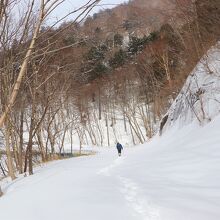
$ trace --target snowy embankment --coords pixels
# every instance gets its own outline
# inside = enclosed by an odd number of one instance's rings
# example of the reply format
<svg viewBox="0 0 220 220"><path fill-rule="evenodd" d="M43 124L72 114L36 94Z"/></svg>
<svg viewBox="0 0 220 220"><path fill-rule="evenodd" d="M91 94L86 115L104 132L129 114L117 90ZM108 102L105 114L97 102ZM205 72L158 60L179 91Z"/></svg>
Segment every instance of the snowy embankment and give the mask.
<svg viewBox="0 0 220 220"><path fill-rule="evenodd" d="M162 131L167 130L174 125L178 125L180 128L195 121L201 125L202 125L211 120L215 117L220 114L220 41L216 46L211 48L203 57L194 69L187 79L185 84L169 110L167 113L168 118L164 127Z"/></svg>
<svg viewBox="0 0 220 220"><path fill-rule="evenodd" d="M209 54L209 66L200 63L189 78L182 91L168 113L169 117L164 129L164 133L161 137L157 136L152 140L144 145L132 148L125 148L121 158L117 157L115 149L99 149L99 153L90 157L83 157L54 162L38 169L35 175L24 178L20 177L13 182L3 183L4 196L0 198L0 219L7 220L56 220L60 219L71 220L151 220L220 220L220 136L219 130L220 126L219 103L220 68L219 51L212 49ZM207 119L212 120L208 123L202 123Z"/></svg>

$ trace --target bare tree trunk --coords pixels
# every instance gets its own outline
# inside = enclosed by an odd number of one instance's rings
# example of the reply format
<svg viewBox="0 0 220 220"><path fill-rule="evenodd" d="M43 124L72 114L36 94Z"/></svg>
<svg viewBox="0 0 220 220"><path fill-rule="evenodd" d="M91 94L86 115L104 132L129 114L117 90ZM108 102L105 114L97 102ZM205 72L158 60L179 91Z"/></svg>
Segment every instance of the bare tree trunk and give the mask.
<svg viewBox="0 0 220 220"><path fill-rule="evenodd" d="M2 128L7 116L11 109L14 104L16 98L22 82L23 78L26 73L28 62L30 61L32 53L34 49L37 37L42 23L44 18L44 0L41 0L41 5L39 17L35 28L33 36L31 42L24 59L17 79L12 92L10 96L8 104L4 112L0 118L0 128Z"/></svg>
<svg viewBox="0 0 220 220"><path fill-rule="evenodd" d="M71 156L73 153L73 139L72 134L73 136L72 127L71 125L70 135L71 147Z"/></svg>
<svg viewBox="0 0 220 220"><path fill-rule="evenodd" d="M13 165L12 157L10 147L9 134L9 130L8 126L6 126L5 133L6 148L7 158L7 162L9 173L9 175L13 181L16 178ZM7 125L8 125L7 121L6 124Z"/></svg>
<svg viewBox="0 0 220 220"><path fill-rule="evenodd" d="M29 152L27 151L29 150L27 146L25 154L24 168L24 173L28 172L27 171L28 157Z"/></svg>
<svg viewBox="0 0 220 220"><path fill-rule="evenodd" d="M1 169L4 176L6 177L7 176L4 168L1 163L0 161L0 169Z"/></svg>
<svg viewBox="0 0 220 220"><path fill-rule="evenodd" d="M106 124L107 132L107 136L108 146L110 146L110 142L109 133L109 128L108 119L108 115L106 112Z"/></svg>
<svg viewBox="0 0 220 220"><path fill-rule="evenodd" d="M51 132L50 128L48 128L48 139L50 142L51 152L52 156L55 152L55 147L54 149L55 143L54 138Z"/></svg>
<svg viewBox="0 0 220 220"><path fill-rule="evenodd" d="M19 154L18 158L19 162L18 161L19 165L19 172L20 174L23 173L23 126L24 116L24 112L22 108L20 115L20 122L19 137Z"/></svg>
<svg viewBox="0 0 220 220"><path fill-rule="evenodd" d="M42 137L42 133L41 129L38 129L36 133L39 147L40 149L42 160L44 162L46 162L46 155L44 146Z"/></svg>
<svg viewBox="0 0 220 220"><path fill-rule="evenodd" d="M127 132L126 118L125 112L124 110L123 115L124 127L126 134Z"/></svg>
<svg viewBox="0 0 220 220"><path fill-rule="evenodd" d="M68 125L67 125L64 130L64 131L61 144L60 151L60 156L62 152L62 149L64 152L64 143L66 135L66 133L68 129Z"/></svg>
<svg viewBox="0 0 220 220"><path fill-rule="evenodd" d="M88 125L87 130L93 145L96 145L97 143L96 137L92 127L90 117L88 117Z"/></svg>
<svg viewBox="0 0 220 220"><path fill-rule="evenodd" d="M0 198L3 194L1 187L0 185Z"/></svg>
<svg viewBox="0 0 220 220"><path fill-rule="evenodd" d="M77 129L77 132L79 139L80 144L79 153L81 156L82 142L83 142L82 139L83 138L82 131L79 129Z"/></svg>
<svg viewBox="0 0 220 220"><path fill-rule="evenodd" d="M33 173L33 137L34 121L34 113L32 112L31 122L29 134L29 139L27 149L28 147L28 158L27 156L28 160L29 174L30 175L34 174Z"/></svg>
<svg viewBox="0 0 220 220"><path fill-rule="evenodd" d="M143 145L143 141L141 137L141 134L139 134L139 131L135 129L134 125L132 123L130 116L127 116L129 123L131 127L135 133L138 138L141 144L142 143Z"/></svg>
<svg viewBox="0 0 220 220"><path fill-rule="evenodd" d="M98 87L98 100L99 104L98 102L99 106L99 120L101 120L101 90L99 84Z"/></svg>
<svg viewBox="0 0 220 220"><path fill-rule="evenodd" d="M17 143L16 136L15 132L10 132L11 142L12 147L13 151L13 153L15 161L16 167L16 171L19 167L18 160L18 152Z"/></svg>
<svg viewBox="0 0 220 220"><path fill-rule="evenodd" d="M103 144L103 138L102 129L100 127L98 120L96 120L96 115L94 112L93 116L94 114L94 118L97 126L96 126L99 132L101 144L102 147Z"/></svg>
<svg viewBox="0 0 220 220"><path fill-rule="evenodd" d="M132 139L134 146L136 144L135 141L133 133L131 124L129 122L131 134L132 135Z"/></svg>

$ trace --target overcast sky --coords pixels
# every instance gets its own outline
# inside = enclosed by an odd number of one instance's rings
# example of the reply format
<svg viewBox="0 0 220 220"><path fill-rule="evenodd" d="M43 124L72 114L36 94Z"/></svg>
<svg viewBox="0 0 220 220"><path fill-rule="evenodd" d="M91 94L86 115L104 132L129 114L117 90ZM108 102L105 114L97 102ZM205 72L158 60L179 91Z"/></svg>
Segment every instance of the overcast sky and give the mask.
<svg viewBox="0 0 220 220"><path fill-rule="evenodd" d="M64 3L57 8L55 12L50 16L50 21L47 22L52 23L54 23L51 21L57 20L62 17L66 15L68 13L78 8L88 2L88 0L66 0L65 3ZM128 1L126 0L101 0L101 1L97 7L93 9L94 10L90 13L92 14L96 12L97 12L102 9L111 8L117 5ZM71 16L73 17L69 17L69 19L74 19L74 15Z"/></svg>

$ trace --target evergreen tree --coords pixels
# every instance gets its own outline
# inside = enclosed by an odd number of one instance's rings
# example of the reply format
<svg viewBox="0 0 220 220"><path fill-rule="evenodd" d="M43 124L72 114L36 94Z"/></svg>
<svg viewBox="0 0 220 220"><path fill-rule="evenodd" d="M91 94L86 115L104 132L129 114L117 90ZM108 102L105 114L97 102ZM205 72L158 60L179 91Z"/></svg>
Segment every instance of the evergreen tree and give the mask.
<svg viewBox="0 0 220 220"><path fill-rule="evenodd" d="M114 58L111 58L109 62L111 67L116 68L121 66L125 63L127 56L126 52L121 49L115 53L113 57Z"/></svg>
<svg viewBox="0 0 220 220"><path fill-rule="evenodd" d="M117 33L117 34L114 35L114 42L116 46L121 46L123 43L123 36Z"/></svg>

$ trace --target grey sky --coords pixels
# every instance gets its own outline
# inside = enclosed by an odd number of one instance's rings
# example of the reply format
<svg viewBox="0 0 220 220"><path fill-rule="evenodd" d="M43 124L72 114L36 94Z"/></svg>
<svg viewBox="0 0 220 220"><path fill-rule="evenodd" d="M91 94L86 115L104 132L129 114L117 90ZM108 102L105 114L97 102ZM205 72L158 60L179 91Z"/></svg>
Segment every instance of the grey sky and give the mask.
<svg viewBox="0 0 220 220"><path fill-rule="evenodd" d="M50 20L49 23L52 23L52 21L57 20L62 17L66 15L68 13L72 11L77 8L78 8L88 2L88 0L66 0L62 5L61 4L57 10L50 16ZM96 12L97 12L102 9L111 8L117 5L128 1L126 0L101 0L101 1L97 7L93 9L94 10L90 13L92 14ZM74 19L74 15L73 15L68 19Z"/></svg>

